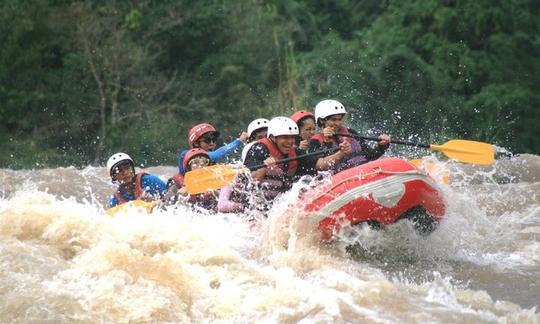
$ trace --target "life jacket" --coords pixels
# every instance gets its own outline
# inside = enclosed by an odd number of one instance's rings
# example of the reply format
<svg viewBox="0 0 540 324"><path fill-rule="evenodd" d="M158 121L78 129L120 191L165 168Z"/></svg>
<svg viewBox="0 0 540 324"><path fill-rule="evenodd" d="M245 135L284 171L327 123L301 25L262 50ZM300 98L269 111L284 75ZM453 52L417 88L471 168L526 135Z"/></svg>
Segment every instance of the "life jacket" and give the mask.
<svg viewBox="0 0 540 324"><path fill-rule="evenodd" d="M344 137L339 138L338 136L332 136L330 139L330 143L332 147L337 147L342 141L346 141L353 142L352 138L342 138ZM328 142L325 142L325 139L322 133L318 133L313 136L312 136L311 140L315 140L319 142L321 146L328 145ZM340 125L338 129L337 133L347 134L351 134L347 127L343 126L345 125Z"/></svg>
<svg viewBox="0 0 540 324"><path fill-rule="evenodd" d="M215 210L217 205L217 200L216 196L213 192L209 191L204 193L194 195L190 195L188 199L188 203L210 210ZM181 174L177 174L169 179L167 185L167 189L174 183L178 185L178 188L181 188L185 186L184 178Z"/></svg>
<svg viewBox="0 0 540 324"><path fill-rule="evenodd" d="M265 197L268 199L273 199L279 194L289 189L290 187L290 180L295 175L298 164L297 160L293 160L286 164L278 164L276 169L269 171L266 176L261 182L264 192ZM287 156L284 156L270 139L265 138L258 141L258 143L262 144L268 149L270 156L277 160L281 160L285 158L292 158L296 157L296 152L294 148L291 149Z"/></svg>
<svg viewBox="0 0 540 324"><path fill-rule="evenodd" d="M326 148L333 148L338 147L341 142L347 141L351 143L351 149L352 153L347 156L343 158L343 160L336 164L332 169L335 172L339 172L344 170L350 168L366 163L367 159L361 154L362 148L359 141L356 139L348 137L332 136L330 139L330 143L325 141L325 139L322 133L318 133L311 138L311 140L315 140L320 143L321 147ZM338 129L337 133L347 134L351 134L348 128L341 124Z"/></svg>
<svg viewBox="0 0 540 324"><path fill-rule="evenodd" d="M184 177L180 174L176 174L176 175L169 179L167 183L167 188L168 188L174 183L176 183L180 189L182 187L185 185L184 182Z"/></svg>
<svg viewBox="0 0 540 324"><path fill-rule="evenodd" d="M141 184L143 176L147 173L141 172L137 174L136 173L135 184L135 190L133 200L137 200L143 198L143 197L145 193L143 189ZM117 200L119 205L128 202L130 199L125 198L121 192L119 187L114 194L114 195Z"/></svg>

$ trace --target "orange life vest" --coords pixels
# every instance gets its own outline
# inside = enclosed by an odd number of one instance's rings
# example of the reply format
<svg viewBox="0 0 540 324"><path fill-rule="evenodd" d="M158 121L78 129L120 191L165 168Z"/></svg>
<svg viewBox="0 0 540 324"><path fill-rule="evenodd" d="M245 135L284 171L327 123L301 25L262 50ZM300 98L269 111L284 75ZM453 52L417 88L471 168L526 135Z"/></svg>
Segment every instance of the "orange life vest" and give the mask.
<svg viewBox="0 0 540 324"><path fill-rule="evenodd" d="M142 188L142 184L141 184L143 176L147 173L141 172L137 174L136 173L135 185L134 200L142 199L145 192ZM129 200L124 197L120 191L119 187L114 194L114 195L117 200L119 205L128 202Z"/></svg>
<svg viewBox="0 0 540 324"><path fill-rule="evenodd" d="M271 172L269 171L266 176L261 182L264 192L265 197L268 199L272 199L289 188L289 185L285 183L286 180L291 178L295 175L298 164L297 160L293 160L286 164L278 164L277 170ZM262 144L268 149L270 156L277 160L281 160L285 158L292 158L296 157L296 151L292 147L287 156L284 156L270 139L265 138L258 141L258 143Z"/></svg>
<svg viewBox="0 0 540 324"><path fill-rule="evenodd" d="M351 139L349 138L341 139L337 136L332 136L330 139L333 148L339 146L340 142L345 141L351 141ZM322 133L318 133L316 134L310 139L318 141L321 145L323 145L328 142L325 142L325 139ZM337 133L350 134L348 128L343 125L340 125L338 129Z"/></svg>
<svg viewBox="0 0 540 324"><path fill-rule="evenodd" d="M287 156L284 156L278 149L274 143L268 138L263 138L257 142L263 144L267 148L269 152L271 157L272 157L276 160L281 160L285 158L292 158L296 157L296 151L292 147ZM294 176L298 164L297 160L293 160L288 163L288 167L286 169L284 164L278 164L278 167L289 176Z"/></svg>
<svg viewBox="0 0 540 324"><path fill-rule="evenodd" d="M362 148L360 143L358 140L348 137L342 137L335 135L330 138L330 142L326 142L324 137L322 133L315 134L311 139L317 141L324 148L338 148L340 143L345 141L350 142L351 146L352 153L347 156L340 162L335 165L332 169L335 173L352 167L360 165L368 161L362 153ZM340 125L336 133L347 134L351 134L348 128L343 125Z"/></svg>

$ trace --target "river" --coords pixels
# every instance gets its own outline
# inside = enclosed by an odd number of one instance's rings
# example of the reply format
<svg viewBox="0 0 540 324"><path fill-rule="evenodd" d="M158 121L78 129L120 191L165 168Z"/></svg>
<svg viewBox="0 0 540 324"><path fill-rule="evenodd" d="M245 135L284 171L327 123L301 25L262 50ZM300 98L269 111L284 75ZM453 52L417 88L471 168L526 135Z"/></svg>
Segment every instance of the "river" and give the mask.
<svg viewBox="0 0 540 324"><path fill-rule="evenodd" d="M473 323L540 323L540 156L525 154L500 161L489 167L440 162L449 173L451 183L441 186L448 204L447 214L438 229L425 239L417 235L408 223L402 222L379 231L364 227L335 243L322 243L304 221L295 221L295 213L284 212L297 203L294 191L277 201L268 218L258 223L246 222L240 215L230 214L209 215L182 207L143 215L135 209L113 218L106 216L103 205L114 188L103 167L41 169L31 170L0 169L0 318L3 323L49 322L60 323L192 322L337 323L371 322L376 323L412 322ZM175 167L152 167L145 170L166 179L176 171Z"/></svg>

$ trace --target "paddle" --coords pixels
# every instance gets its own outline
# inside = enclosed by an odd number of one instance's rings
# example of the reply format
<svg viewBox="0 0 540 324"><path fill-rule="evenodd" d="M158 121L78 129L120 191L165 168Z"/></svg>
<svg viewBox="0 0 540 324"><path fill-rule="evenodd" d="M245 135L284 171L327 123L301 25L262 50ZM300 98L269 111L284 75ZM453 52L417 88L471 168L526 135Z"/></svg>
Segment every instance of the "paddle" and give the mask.
<svg viewBox="0 0 540 324"><path fill-rule="evenodd" d="M219 164L187 172L184 178L184 182L189 194L198 194L212 190L220 189L230 184L234 179L238 173L256 170L267 166L264 164L258 165L247 168L236 168L226 165ZM295 160L313 156L336 152L340 148L331 148L323 150L312 152L276 161L277 164L281 164Z"/></svg>
<svg viewBox="0 0 540 324"><path fill-rule="evenodd" d="M118 205L114 207L107 209L106 212L107 215L113 217L120 212L122 212L132 208L138 209L139 211L143 211L147 213L151 213L154 207L158 205L161 201L154 201L148 202L141 200L134 200L123 204Z"/></svg>
<svg viewBox="0 0 540 324"><path fill-rule="evenodd" d="M403 141L398 141L392 140L391 143L426 148L435 151L440 151L450 158L464 163L490 165L494 162L494 153L493 146L490 144L481 142L466 140L451 140L441 145L427 144ZM379 141L379 139L374 137L366 137L361 135L337 133L336 135L374 141Z"/></svg>

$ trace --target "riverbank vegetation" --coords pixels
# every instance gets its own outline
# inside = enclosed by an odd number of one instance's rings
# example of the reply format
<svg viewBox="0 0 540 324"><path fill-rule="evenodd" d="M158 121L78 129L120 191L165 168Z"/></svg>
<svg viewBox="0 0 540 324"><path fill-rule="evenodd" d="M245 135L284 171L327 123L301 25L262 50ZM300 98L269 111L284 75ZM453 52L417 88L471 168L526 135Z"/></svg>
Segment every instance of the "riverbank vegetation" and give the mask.
<svg viewBox="0 0 540 324"><path fill-rule="evenodd" d="M254 118L290 114L294 108L312 108L320 99L334 98L343 102L353 117L349 124L365 132L369 126L406 139L413 135L425 142L436 142L451 138L475 139L495 144L515 152L540 153L539 125L540 121L540 2L531 0L511 1L455 1L419 0L403 1L213 0L114 1L4 0L0 6L0 143L0 168L23 168L102 164L110 153L119 150L128 152L145 165L175 165L178 151L187 146L186 133L193 124L205 121L213 123L225 134L236 135Z"/></svg>

